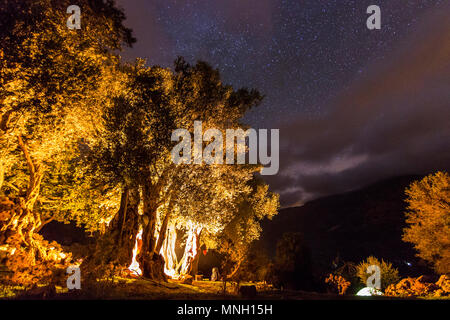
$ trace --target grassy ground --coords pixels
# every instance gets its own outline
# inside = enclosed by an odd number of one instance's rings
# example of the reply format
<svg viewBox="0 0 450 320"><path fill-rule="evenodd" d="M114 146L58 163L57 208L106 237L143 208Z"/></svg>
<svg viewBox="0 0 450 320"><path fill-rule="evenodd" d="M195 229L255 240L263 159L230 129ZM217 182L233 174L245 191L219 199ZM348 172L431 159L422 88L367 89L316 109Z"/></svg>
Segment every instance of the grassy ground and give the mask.
<svg viewBox="0 0 450 320"><path fill-rule="evenodd" d="M133 279L116 277L114 280L106 280L98 281L94 284L86 284L79 290L72 290L70 291L66 288L56 286L56 292L55 292L44 286L27 291L22 286L12 286L0 285L0 299L40 299L46 297L53 299L231 299L236 298L235 291L235 285L228 284L225 293L222 282L202 281L195 281L191 284L183 284L177 281L160 282L144 279Z"/></svg>
<svg viewBox="0 0 450 320"><path fill-rule="evenodd" d="M46 287L42 287L28 291L25 291L23 287L17 286L0 286L0 298L13 299L82 299L165 299L185 300L198 299L244 299L240 295L236 294L236 283L227 283L225 292L223 282L201 281L195 281L191 284L183 284L177 281L171 280L167 282L159 282L143 279L130 279L117 277L112 281L99 281L95 284L87 285L78 290L72 290L70 291L66 288L56 287L56 292L49 292ZM339 296L327 295L294 291L286 291L280 292L262 284L244 283L240 285L256 285L258 292L257 299L327 299L339 298Z"/></svg>
<svg viewBox="0 0 450 320"><path fill-rule="evenodd" d="M126 299L135 300L200 300L223 299L247 299L236 293L236 284L232 284L228 283L226 292L223 291L223 282L201 281L195 281L191 284L185 284L172 280L165 282L159 282L143 279L114 278L114 281L98 281L96 284L86 285L79 290L70 290L69 292L67 288L56 287L56 292L50 291L45 287L26 291L21 287L12 287L0 286L0 299L45 299L68 300L83 300L87 299L120 300ZM378 297L359 297L352 295L341 296L337 295L311 292L287 290L281 291L259 284L255 284L257 288L258 292L256 299L265 300L278 300L282 299L293 300L348 300L387 299L391 300L396 298ZM241 285L250 285L250 283L241 283Z"/></svg>
<svg viewBox="0 0 450 320"><path fill-rule="evenodd" d="M163 283L142 279L137 279L115 278L114 281L100 281L93 285L82 287L81 290L75 290L69 291L65 288L57 287L56 293L54 292L48 293L44 287L26 292L22 287L3 287L3 291L0 289L0 298L7 299L50 299L63 300L68 299L72 300L97 299L124 299L139 300L143 299L182 300L238 299L246 299L236 293L236 284L227 284L226 292L223 291L223 282L201 281L195 281L191 284L184 284L171 280ZM359 297L349 296L344 297L335 295L298 291L280 291L264 286L261 284L256 284L258 291L256 299L272 299L276 300L281 299L304 300L339 299L354 299ZM241 283L241 285L248 285L251 283Z"/></svg>

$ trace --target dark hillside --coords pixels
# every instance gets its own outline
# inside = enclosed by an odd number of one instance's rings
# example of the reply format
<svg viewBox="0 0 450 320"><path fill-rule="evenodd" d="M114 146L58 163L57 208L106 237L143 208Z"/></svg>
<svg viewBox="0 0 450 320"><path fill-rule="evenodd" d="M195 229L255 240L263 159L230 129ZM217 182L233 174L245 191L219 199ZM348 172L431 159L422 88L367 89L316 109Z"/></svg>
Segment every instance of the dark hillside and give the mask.
<svg viewBox="0 0 450 320"><path fill-rule="evenodd" d="M315 268L322 271L328 269L332 262L338 255L342 260L358 262L370 255L385 259L391 262L404 274L422 269L412 246L401 240L402 230L405 226L404 212L406 207L404 190L413 181L420 178L419 176L402 176L379 182L359 190L318 199L307 203L303 206L283 209L272 221L263 221L263 232L259 243L266 248L271 255L275 254L276 243L285 232L300 232L304 234L306 241L312 252Z"/></svg>

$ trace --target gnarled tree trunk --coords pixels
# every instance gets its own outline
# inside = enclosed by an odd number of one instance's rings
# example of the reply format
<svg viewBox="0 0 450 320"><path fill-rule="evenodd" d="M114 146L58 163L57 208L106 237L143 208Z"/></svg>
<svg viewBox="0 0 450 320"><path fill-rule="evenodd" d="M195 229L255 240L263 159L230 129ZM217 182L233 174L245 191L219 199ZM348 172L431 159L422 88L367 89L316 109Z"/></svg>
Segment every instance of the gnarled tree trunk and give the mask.
<svg viewBox="0 0 450 320"><path fill-rule="evenodd" d="M160 253L164 242L166 238L167 231L168 229L172 211L175 203L174 197L172 196L166 209L166 213L165 215L159 231L158 240L154 251L158 253Z"/></svg>
<svg viewBox="0 0 450 320"><path fill-rule="evenodd" d="M157 190L152 186L151 182L149 182L143 185L143 213L144 221L142 239L142 247L138 257L138 260L142 270L144 277L156 280L161 280L165 281L166 277L164 273L164 259L159 253L155 251L156 244L155 233L158 203L157 201L158 197Z"/></svg>
<svg viewBox="0 0 450 320"><path fill-rule="evenodd" d="M0 192L1 190L4 182L5 168L5 167L2 160L0 158Z"/></svg>
<svg viewBox="0 0 450 320"><path fill-rule="evenodd" d="M43 166L33 160L23 139L19 136L18 143L26 159L29 171L29 179L26 194L22 197L11 199L5 197L0 200L0 245L7 254L4 262L8 268L14 272L11 281L27 285L34 284L45 278L49 278L52 273L52 268L57 265L61 266L70 261L70 255L63 253L61 248L56 243L51 245L40 236L37 231L41 224L40 215L32 209L39 195L40 186L44 173Z"/></svg>
<svg viewBox="0 0 450 320"><path fill-rule="evenodd" d="M135 187L131 188L124 188L121 197L121 201L118 213L116 214L107 231L107 236L112 237L115 247L112 254L119 263L127 266L131 263L132 253L135 243L137 234L139 230L139 214L140 196L139 189Z"/></svg>
<svg viewBox="0 0 450 320"><path fill-rule="evenodd" d="M81 266L84 275L93 280L99 277L105 276L105 272L112 271L117 272L125 269L131 264L136 237L139 229L139 213L140 195L138 187L125 187L122 191L120 206L118 211L110 223L105 233L99 238L94 252L84 260ZM116 270L109 270L112 266L120 268Z"/></svg>
<svg viewBox="0 0 450 320"><path fill-rule="evenodd" d="M0 229L0 244L15 234L19 235L18 236L17 240L27 246L32 245L34 232L40 226L41 222L39 214L33 212L33 208L39 194L40 186L43 177L44 171L41 165L32 160L26 145L22 138L19 135L18 140L20 148L21 148L26 159L29 171L29 179L25 197L18 198L15 202L14 208L11 209L9 218L6 223L3 223Z"/></svg>
<svg viewBox="0 0 450 320"><path fill-rule="evenodd" d="M182 278L187 275L195 275L198 270L198 263L200 255L200 236L202 231L202 227L191 226L188 230L188 236L185 245L182 258L179 261L175 250L175 246L177 239L177 231L174 224L170 224L168 227L161 251L164 257L166 264L166 272L175 279Z"/></svg>
<svg viewBox="0 0 450 320"><path fill-rule="evenodd" d="M196 250L194 258L192 260L191 265L189 269L189 274L193 276L194 278L196 274L197 276L198 271L198 267L201 250L200 242L200 238L202 230L203 229L198 229L197 233L195 237L196 244L195 246L195 250Z"/></svg>

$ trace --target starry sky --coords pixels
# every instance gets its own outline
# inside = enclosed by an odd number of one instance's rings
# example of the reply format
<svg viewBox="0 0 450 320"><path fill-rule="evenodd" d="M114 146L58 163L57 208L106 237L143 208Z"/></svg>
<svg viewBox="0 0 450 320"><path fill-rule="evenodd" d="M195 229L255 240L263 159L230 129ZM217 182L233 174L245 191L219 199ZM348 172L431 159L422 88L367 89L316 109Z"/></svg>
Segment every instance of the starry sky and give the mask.
<svg viewBox="0 0 450 320"><path fill-rule="evenodd" d="M282 206L293 206L321 196L348 191L391 176L406 174L423 174L450 167L450 21L450 5L444 0L216 0L118 0L118 5L123 8L127 17L126 25L133 29L138 43L123 53L124 59L146 58L148 65L171 67L175 58L182 55L189 62L204 60L220 70L224 82L237 87L257 88L265 97L263 103L247 115L245 121L255 128L280 128L280 170L278 175L265 177L272 190L280 193ZM381 7L381 30L367 30L367 7L373 3Z"/></svg>

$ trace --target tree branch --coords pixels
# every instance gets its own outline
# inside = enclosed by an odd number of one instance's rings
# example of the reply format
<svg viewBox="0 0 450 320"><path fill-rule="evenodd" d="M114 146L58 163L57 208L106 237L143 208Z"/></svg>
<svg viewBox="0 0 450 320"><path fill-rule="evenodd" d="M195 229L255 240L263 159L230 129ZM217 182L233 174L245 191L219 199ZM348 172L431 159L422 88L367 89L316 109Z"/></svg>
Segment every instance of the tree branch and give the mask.
<svg viewBox="0 0 450 320"><path fill-rule="evenodd" d="M33 161L29 152L26 144L23 140L19 134L18 138L18 142L25 156L30 173L29 183L28 184L26 198L26 206L31 210L39 194L39 190L40 186L43 176L43 171L41 166Z"/></svg>

